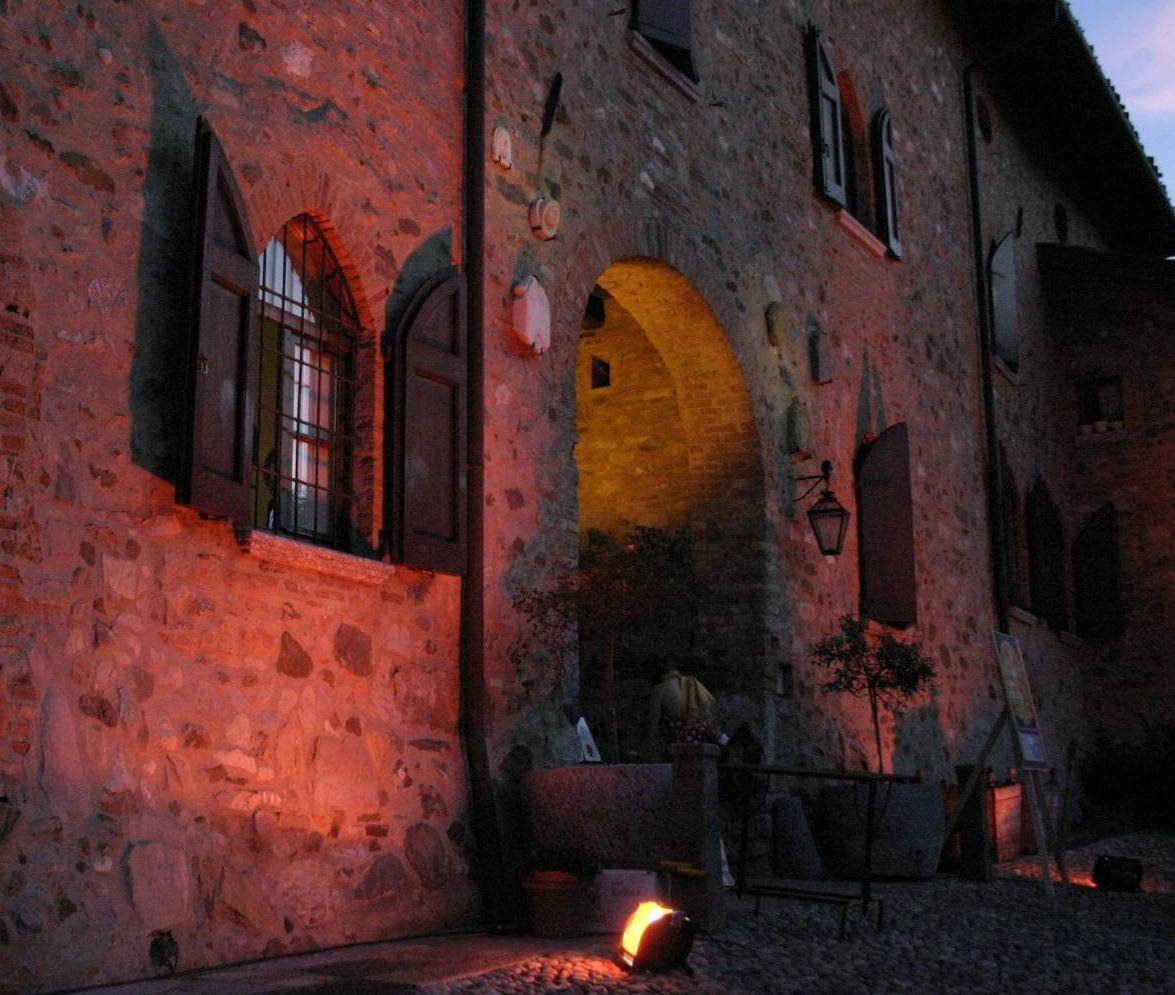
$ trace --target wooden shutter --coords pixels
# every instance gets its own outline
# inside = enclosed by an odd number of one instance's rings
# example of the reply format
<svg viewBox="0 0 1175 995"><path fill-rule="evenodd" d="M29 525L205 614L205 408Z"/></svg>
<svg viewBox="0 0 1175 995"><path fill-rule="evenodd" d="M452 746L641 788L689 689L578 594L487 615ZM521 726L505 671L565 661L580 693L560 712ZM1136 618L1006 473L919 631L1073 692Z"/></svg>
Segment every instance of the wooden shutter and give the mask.
<svg viewBox="0 0 1175 995"><path fill-rule="evenodd" d="M1116 509L1108 503L1090 515L1075 539L1073 552L1078 634L1089 640L1110 640L1122 637L1123 625L1120 584L1120 567Z"/></svg>
<svg viewBox="0 0 1175 995"><path fill-rule="evenodd" d="M833 64L816 26L809 26L808 51L811 110L811 127L815 164L815 181L819 191L844 208L847 202L840 93Z"/></svg>
<svg viewBox="0 0 1175 995"><path fill-rule="evenodd" d="M196 140L196 204L187 380L188 444L179 498L207 514L228 517L242 526L251 522L250 495L258 368L257 328L259 264L243 202L221 146L206 120L198 120Z"/></svg>
<svg viewBox="0 0 1175 995"><path fill-rule="evenodd" d="M1027 543L1029 552L1031 600L1033 613L1044 619L1051 628L1059 630L1066 626L1066 609L1064 563L1064 535L1058 511L1043 480L1038 480L1030 492L1026 504Z"/></svg>
<svg viewBox="0 0 1175 995"><path fill-rule="evenodd" d="M864 450L858 462L857 488L861 597L862 615L894 625L907 625L916 621L916 589L912 505L907 424L900 423L889 428Z"/></svg>
<svg viewBox="0 0 1175 995"><path fill-rule="evenodd" d="M395 374L385 381L395 386L391 406L394 416L389 437L393 440L392 479L389 489L389 535L393 558L410 566L444 573L464 574L466 567L467 467L467 353L465 277L453 267L435 274L417 293L408 309L396 339Z"/></svg>
<svg viewBox="0 0 1175 995"><path fill-rule="evenodd" d="M900 259L902 252L899 230L897 193L896 188L896 155L893 145L892 118L888 110L882 109L875 117L873 131L874 172L877 190L877 215L879 223L879 234L892 256Z"/></svg>
<svg viewBox="0 0 1175 995"><path fill-rule="evenodd" d="M665 54L674 65L693 80L698 78L691 54L692 46L691 0L636 0L633 9L632 28L646 38Z"/></svg>
<svg viewBox="0 0 1175 995"><path fill-rule="evenodd" d="M1019 353L1019 335L1016 296L1016 275L1014 253L1014 238L1009 232L992 247L988 270L993 336L993 349L996 355L1012 369L1018 369Z"/></svg>

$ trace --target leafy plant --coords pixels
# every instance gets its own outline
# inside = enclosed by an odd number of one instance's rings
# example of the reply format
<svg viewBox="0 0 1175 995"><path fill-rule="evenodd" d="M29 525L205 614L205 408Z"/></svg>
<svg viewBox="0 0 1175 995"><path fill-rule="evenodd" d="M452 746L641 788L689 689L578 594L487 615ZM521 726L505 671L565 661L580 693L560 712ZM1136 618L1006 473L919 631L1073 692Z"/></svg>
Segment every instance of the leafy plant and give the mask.
<svg viewBox="0 0 1175 995"><path fill-rule="evenodd" d="M528 619L528 634L514 646L517 654L533 653L538 642L546 652L560 656L577 650L576 633L604 638L604 697L606 704L606 733L612 757L618 756L619 733L616 715L616 661L618 640L646 635L692 633L702 591L693 571L689 532L639 526L620 539L595 530L590 533L577 563L560 575L549 589L524 589L514 600L514 607Z"/></svg>
<svg viewBox="0 0 1175 995"><path fill-rule="evenodd" d="M934 668L917 643L905 643L897 640L888 632L870 636L867 620L847 615L840 620L840 630L812 647L816 662L832 670L831 679L822 686L825 692L849 693L854 696L867 698L870 708L878 760L878 771L884 771L879 718L879 709L883 706L892 710L914 697L931 683L934 677Z"/></svg>

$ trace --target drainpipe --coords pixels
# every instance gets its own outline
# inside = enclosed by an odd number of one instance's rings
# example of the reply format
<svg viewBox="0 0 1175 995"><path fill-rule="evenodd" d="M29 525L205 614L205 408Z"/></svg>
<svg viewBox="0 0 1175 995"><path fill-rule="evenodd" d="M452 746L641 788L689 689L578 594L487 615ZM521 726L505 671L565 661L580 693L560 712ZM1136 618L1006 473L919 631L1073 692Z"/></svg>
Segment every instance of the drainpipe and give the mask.
<svg viewBox="0 0 1175 995"><path fill-rule="evenodd" d="M477 876L483 904L483 920L492 927L503 923L498 897L505 892L499 881L502 863L487 740L484 595L484 370L485 126L485 0L466 0L463 196L464 264L467 281L468 387L468 451L467 570L462 584L460 678L460 720L469 773L473 829L477 855Z"/></svg>
<svg viewBox="0 0 1175 995"><path fill-rule="evenodd" d="M1061 4L1053 2L1051 21L1018 40L1015 44L967 65L963 72L967 161L974 263L980 339L981 379L987 455L987 491L990 538L993 563L993 579L997 624L1000 632L1009 633L1009 550L1005 541L1006 527L1002 498L1002 472L999 456L999 442L993 382L993 334L982 218L975 113L975 73L1012 55L1038 40L1060 24Z"/></svg>

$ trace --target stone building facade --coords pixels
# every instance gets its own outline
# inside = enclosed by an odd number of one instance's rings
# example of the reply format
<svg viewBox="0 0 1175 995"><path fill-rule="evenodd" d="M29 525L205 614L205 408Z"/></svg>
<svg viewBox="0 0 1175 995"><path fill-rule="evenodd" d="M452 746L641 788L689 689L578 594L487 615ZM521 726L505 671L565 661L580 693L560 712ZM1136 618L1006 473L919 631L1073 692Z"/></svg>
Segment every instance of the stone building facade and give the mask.
<svg viewBox="0 0 1175 995"><path fill-rule="evenodd" d="M355 557L260 532L242 546L228 521L206 519L175 499L181 463L196 123L202 114L218 138L241 193L252 259L292 220L309 214L341 266L357 315L362 377L356 433L378 435L382 372L378 343L413 262L434 253L433 267L461 264L462 4L383 3L359 16L351 4L246 5L179 2L144 5L8 3L0 14L3 99L3 416L0 606L4 704L0 736L6 817L0 987L14 992L51 989L155 974L151 941L167 932L178 946L180 969L476 922L478 903L467 860L468 790L458 726L459 579ZM378 486L378 440L369 440L354 489ZM373 542L380 522L363 525Z"/></svg>
<svg viewBox="0 0 1175 995"><path fill-rule="evenodd" d="M395 350L418 289L467 268L463 198L481 170L463 159L466 4L191 2L55 5L0 3L0 262L5 309L0 322L0 766L3 807L0 986L36 991L153 973L152 942L170 935L184 968L478 923L477 843L503 881L516 869L515 785L525 769L576 759L572 718L602 693L569 657L528 643L516 596L556 581L589 529L687 528L705 594L689 662L715 691L723 726L746 724L774 759L831 767L875 766L867 708L823 692L810 646L860 606L865 553L852 526L840 557L819 556L799 497L827 459L836 496L859 520L855 466L873 441L898 427L908 436L913 610L898 632L923 644L938 671L933 690L883 724L885 767L945 779L976 754L1002 704L990 633L1006 624L1023 643L1046 737L1063 775L1066 746L1117 743L1154 681L1170 690L1157 650L1170 635L1170 524L1169 264L1154 262L1175 247L1175 219L1103 80L1091 91L1112 145L1132 164L1129 191L1053 159L1008 82L1039 70L1098 84L1097 66L1064 9L1026 4L1044 64L1017 63L1014 24L988 24L985 5L881 0L689 5L693 31L659 32L651 0L618 17L605 4L487 5L484 308L468 324L483 334L481 370L484 485L473 487L482 573L422 569L393 542L398 430ZM236 189L214 185L229 206L228 238L251 265L293 221L320 246L315 277L333 299L352 339L348 531L331 548L266 508L261 482L279 465L251 452L253 511L235 525L184 504L185 386L197 117L215 133ZM1080 640L1074 583L1071 542L1106 500L1143 527L1121 541L1122 632ZM986 345L1008 313L986 299L993 253L1010 236L1018 353L1009 363ZM551 347L540 355L515 335L515 287L535 276L551 304ZM1078 408L1093 379L1117 378L1126 402L1124 427L1083 433ZM261 288L259 322L309 321L310 296ZM830 198L812 130L840 128L840 205ZM1157 361L1143 369L1096 308L1153 341ZM1060 520L1061 554L1028 527L1029 501ZM325 422L298 406L291 445L323 444ZM485 640L461 657L471 589L479 595ZM462 696L478 696L485 744L461 736ZM536 197L561 206L554 238L531 228ZM831 120L812 115L828 78L842 108ZM312 276L284 240L275 271ZM1117 702L1090 732L1087 693ZM625 659L630 722L645 691ZM278 350L284 363L322 375L326 365ZM1124 694L1114 671L1125 658L1138 681ZM1165 466L1167 491L1138 485ZM477 656L478 687L459 677ZM1004 743L992 762L1016 762Z"/></svg>

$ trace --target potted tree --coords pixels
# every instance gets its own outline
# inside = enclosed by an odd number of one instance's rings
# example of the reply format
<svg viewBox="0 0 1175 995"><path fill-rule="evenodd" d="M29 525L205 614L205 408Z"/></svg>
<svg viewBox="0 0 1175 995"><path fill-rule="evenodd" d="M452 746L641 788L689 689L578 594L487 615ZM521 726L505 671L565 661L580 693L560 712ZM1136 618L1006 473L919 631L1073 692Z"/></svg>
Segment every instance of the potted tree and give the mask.
<svg viewBox="0 0 1175 995"><path fill-rule="evenodd" d="M534 935L546 938L564 938L582 935L586 930L591 903L590 887L599 871L598 866L582 856L570 850L552 847L538 847L529 854L523 884L526 893L531 929Z"/></svg>
<svg viewBox="0 0 1175 995"><path fill-rule="evenodd" d="M829 679L823 686L824 692L847 694L868 702L878 773L886 772L881 732L881 710L893 710L908 704L931 685L935 670L918 643L899 641L890 632L870 633L868 620L847 615L840 620L839 629L813 647L814 661L829 672ZM888 784L880 789L881 804L876 819L872 870L879 875L901 877L928 877L936 871L941 848L944 823L941 790L934 783L907 785ZM839 872L854 877L863 867L865 786L843 786L822 791L822 827L830 864Z"/></svg>

